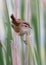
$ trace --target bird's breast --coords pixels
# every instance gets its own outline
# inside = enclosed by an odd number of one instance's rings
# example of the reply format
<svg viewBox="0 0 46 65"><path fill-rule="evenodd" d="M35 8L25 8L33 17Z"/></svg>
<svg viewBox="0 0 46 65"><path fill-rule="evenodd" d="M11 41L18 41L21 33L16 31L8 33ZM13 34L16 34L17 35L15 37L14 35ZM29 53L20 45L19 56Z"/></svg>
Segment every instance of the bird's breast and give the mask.
<svg viewBox="0 0 46 65"><path fill-rule="evenodd" d="M14 29L18 34L20 31L20 27L19 26L15 26Z"/></svg>

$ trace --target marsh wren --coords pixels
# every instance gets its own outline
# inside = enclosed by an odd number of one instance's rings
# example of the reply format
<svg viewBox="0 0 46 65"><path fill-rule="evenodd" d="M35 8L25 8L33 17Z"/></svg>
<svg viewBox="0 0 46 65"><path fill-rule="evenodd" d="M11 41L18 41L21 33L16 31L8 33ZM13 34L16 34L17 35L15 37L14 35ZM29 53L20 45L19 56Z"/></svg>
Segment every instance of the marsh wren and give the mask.
<svg viewBox="0 0 46 65"><path fill-rule="evenodd" d="M23 34L28 34L31 28L30 24L26 22L25 22L21 19L16 19L12 13L11 18L12 22L11 20L11 25L15 32L16 32L21 36L25 35Z"/></svg>

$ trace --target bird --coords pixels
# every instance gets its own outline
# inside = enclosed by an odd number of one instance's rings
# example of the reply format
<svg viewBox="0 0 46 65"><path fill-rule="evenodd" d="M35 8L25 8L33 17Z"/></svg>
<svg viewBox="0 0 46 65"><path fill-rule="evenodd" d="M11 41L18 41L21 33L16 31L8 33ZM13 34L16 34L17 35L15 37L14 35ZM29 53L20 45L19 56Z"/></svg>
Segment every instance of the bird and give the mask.
<svg viewBox="0 0 46 65"><path fill-rule="evenodd" d="M13 14L10 16L11 20L11 25L15 32L18 33L19 36L22 36L26 34L26 36L29 32L31 28L32 30L32 28L29 23L24 21L25 20L20 19L16 19Z"/></svg>

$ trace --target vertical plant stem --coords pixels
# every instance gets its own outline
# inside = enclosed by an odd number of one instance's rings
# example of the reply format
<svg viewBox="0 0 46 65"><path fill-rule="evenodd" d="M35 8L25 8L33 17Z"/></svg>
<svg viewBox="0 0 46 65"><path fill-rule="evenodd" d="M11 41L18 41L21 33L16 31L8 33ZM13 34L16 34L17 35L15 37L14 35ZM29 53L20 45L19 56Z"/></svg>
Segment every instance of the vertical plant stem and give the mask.
<svg viewBox="0 0 46 65"><path fill-rule="evenodd" d="M46 6L44 9L44 33L45 31L44 36L45 37L44 40L45 41L44 44L45 56L45 65L46 65Z"/></svg>
<svg viewBox="0 0 46 65"><path fill-rule="evenodd" d="M0 0L0 65L4 65L3 58L3 56L1 44L1 38L2 32L1 34L1 29L2 17L2 1Z"/></svg>
<svg viewBox="0 0 46 65"><path fill-rule="evenodd" d="M18 0L14 0L14 14L17 19L18 11Z"/></svg>
<svg viewBox="0 0 46 65"><path fill-rule="evenodd" d="M3 59L2 48L0 44L0 64L3 65L4 65ZM0 43L1 45L1 41Z"/></svg>
<svg viewBox="0 0 46 65"><path fill-rule="evenodd" d="M12 65L12 60L11 51L10 40L12 40L12 35L11 31L10 22L9 15L7 7L6 0L3 1L3 0L2 1L3 7L2 6L3 10L3 22L5 30L6 37L5 40L6 52L6 65ZM4 7L5 7L5 8L4 9Z"/></svg>
<svg viewBox="0 0 46 65"><path fill-rule="evenodd" d="M45 65L46 65L46 0L41 1L43 2L44 12L44 57Z"/></svg>
<svg viewBox="0 0 46 65"><path fill-rule="evenodd" d="M12 53L13 65L21 65L20 58L20 38L16 32L14 30L13 34L14 38L14 42L12 43L15 43L11 45L12 51ZM19 11L18 6L18 0L14 0L14 15L16 19L18 16L18 9ZM14 45L14 49L13 47Z"/></svg>
<svg viewBox="0 0 46 65"><path fill-rule="evenodd" d="M40 52L41 50L40 54L41 52L41 57L42 65L45 65L44 52L44 8L42 0L40 0L39 4L40 6L40 44L41 49Z"/></svg>
<svg viewBox="0 0 46 65"><path fill-rule="evenodd" d="M26 16L27 17L25 17L27 22L30 23L30 0L26 0L25 6L27 7L25 7L26 11L25 9ZM30 48L27 46L29 45L25 45L26 49L25 47L26 51L25 55L26 53L25 61L26 61L25 65L30 65L30 57L31 59L30 54ZM29 43L29 42L28 41L28 43Z"/></svg>
<svg viewBox="0 0 46 65"><path fill-rule="evenodd" d="M21 1L20 4L21 2L20 9L20 15L22 20L26 19L24 17L25 10L24 12L25 6L25 0L19 0ZM21 60L22 64L23 65L24 65L24 57L25 59L24 52L24 44L22 40L23 40L23 37L21 37L21 44L22 42L21 47L21 58L22 62Z"/></svg>
<svg viewBox="0 0 46 65"><path fill-rule="evenodd" d="M36 48L35 49L34 48L37 61L37 64L40 65L41 65L41 61L40 52L40 18L39 13L40 15L39 8L39 0L34 0L36 1L32 0L31 1L31 5L32 3L31 7L32 17L32 24L34 29L35 41ZM36 50L37 48L37 52ZM39 60L39 58L40 58L40 59Z"/></svg>

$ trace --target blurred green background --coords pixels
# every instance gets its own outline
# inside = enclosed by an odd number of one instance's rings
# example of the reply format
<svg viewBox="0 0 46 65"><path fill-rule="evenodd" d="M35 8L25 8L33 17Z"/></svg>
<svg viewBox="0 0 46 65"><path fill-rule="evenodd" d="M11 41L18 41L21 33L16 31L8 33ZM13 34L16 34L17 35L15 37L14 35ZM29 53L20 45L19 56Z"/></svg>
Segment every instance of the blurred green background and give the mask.
<svg viewBox="0 0 46 65"><path fill-rule="evenodd" d="M6 48L6 53L3 49L3 46L2 48L0 44L0 65L46 65L46 4L45 6L46 2L46 1L42 0L0 0L0 39ZM30 23L30 24L32 28L31 32L30 30L30 35L28 39L30 39L28 41L28 45L25 45L22 40L24 38L21 37L20 39L19 35L18 37L11 27L10 17L12 13L13 13L16 18L19 18L24 20ZM12 41L12 42L9 41L13 40Z"/></svg>

